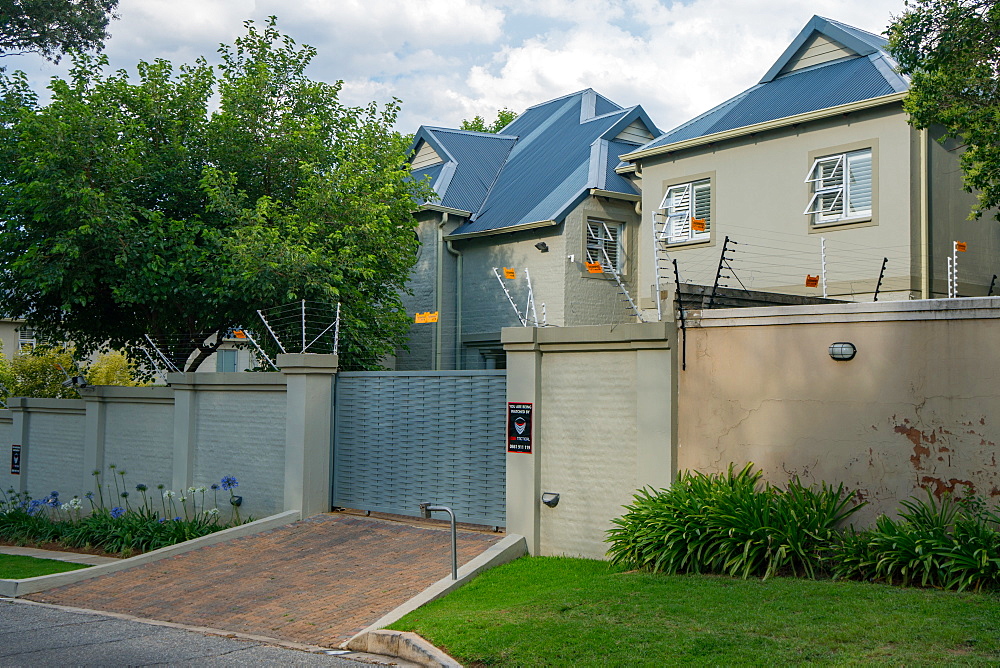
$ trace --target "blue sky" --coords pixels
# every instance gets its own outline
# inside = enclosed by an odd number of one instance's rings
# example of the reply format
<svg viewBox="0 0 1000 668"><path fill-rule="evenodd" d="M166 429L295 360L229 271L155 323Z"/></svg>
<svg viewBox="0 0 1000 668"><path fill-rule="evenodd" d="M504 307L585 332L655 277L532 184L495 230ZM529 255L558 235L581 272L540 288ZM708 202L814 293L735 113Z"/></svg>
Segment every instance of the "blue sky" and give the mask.
<svg viewBox="0 0 1000 668"><path fill-rule="evenodd" d="M242 21L277 15L279 28L300 42L311 44L320 51L309 73L316 80L345 80L342 100L353 105L399 97L404 104L397 128L411 133L419 124L453 126L477 114L492 116L501 106L518 110L589 86L624 106L641 104L662 129L670 129L755 83L814 13L878 33L904 8L903 0L685 0L510 0L494 2L467 0L120 0L119 20L113 22L106 50L113 68L132 69L138 60L163 57L179 64L203 55L214 63L219 42L229 43L242 32ZM65 73L65 65L54 66L36 57L6 57L0 63L11 69L24 69L40 91L51 75Z"/></svg>

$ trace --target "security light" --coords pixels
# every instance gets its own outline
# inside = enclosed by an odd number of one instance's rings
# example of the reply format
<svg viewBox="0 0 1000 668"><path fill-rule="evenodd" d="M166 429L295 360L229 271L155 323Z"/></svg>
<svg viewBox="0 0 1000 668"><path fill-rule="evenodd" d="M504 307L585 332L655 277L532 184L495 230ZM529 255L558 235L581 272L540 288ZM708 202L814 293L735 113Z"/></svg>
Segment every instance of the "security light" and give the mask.
<svg viewBox="0 0 1000 668"><path fill-rule="evenodd" d="M848 361L853 359L857 352L857 348L853 343L847 342L834 342L829 347L829 354L832 359L839 361Z"/></svg>
<svg viewBox="0 0 1000 668"><path fill-rule="evenodd" d="M534 245L541 253L549 252L549 248L544 241L540 241Z"/></svg>
<svg viewBox="0 0 1000 668"><path fill-rule="evenodd" d="M560 494L556 493L543 493L541 499L543 504L551 508L557 507L560 499Z"/></svg>

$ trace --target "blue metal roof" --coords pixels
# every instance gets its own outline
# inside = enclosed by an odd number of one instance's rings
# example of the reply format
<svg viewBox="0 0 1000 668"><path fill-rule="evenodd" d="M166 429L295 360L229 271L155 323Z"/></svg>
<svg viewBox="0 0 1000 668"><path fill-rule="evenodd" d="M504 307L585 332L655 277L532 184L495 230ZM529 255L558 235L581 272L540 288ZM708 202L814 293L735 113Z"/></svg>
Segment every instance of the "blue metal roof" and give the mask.
<svg viewBox="0 0 1000 668"><path fill-rule="evenodd" d="M908 89L908 81L896 72L894 62L884 49L887 40L870 33L821 17L813 17L767 73L760 83L688 122L681 125L643 146L644 150L717 133L904 91ZM858 54L779 75L807 40L817 32L829 37Z"/></svg>
<svg viewBox="0 0 1000 668"><path fill-rule="evenodd" d="M624 127L638 119L654 134L659 132L641 107L623 108L589 89L531 107L506 127L503 136L424 127L417 132L414 149L422 138L432 143L446 163L413 171L414 176L432 175L443 206L474 212L470 220L457 228L453 235L490 231L546 220L561 220L569 210L589 194L591 188L633 194L637 192L627 180L614 172L620 155L638 148L635 144L614 140ZM455 165L453 175L448 176L449 165Z"/></svg>
<svg viewBox="0 0 1000 668"><path fill-rule="evenodd" d="M482 204L488 192L516 141L516 137L502 135L436 128L426 128L444 146L457 165L454 175L443 193L439 191L442 206L468 211L476 211Z"/></svg>

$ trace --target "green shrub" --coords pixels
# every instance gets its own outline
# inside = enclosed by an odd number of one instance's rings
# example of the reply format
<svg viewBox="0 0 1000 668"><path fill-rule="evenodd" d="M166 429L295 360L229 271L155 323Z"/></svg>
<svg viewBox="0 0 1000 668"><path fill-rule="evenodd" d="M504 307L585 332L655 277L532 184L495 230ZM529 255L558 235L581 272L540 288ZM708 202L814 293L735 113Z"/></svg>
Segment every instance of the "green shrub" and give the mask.
<svg viewBox="0 0 1000 668"><path fill-rule="evenodd" d="M834 488L823 483L819 488L803 486L796 477L783 489L767 484L761 485L762 473L749 464L737 472L731 464L725 474L682 473L670 488L658 491L643 489L636 494L625 515L612 521L615 526L608 531L609 555L614 564L666 573L719 573L742 577L760 576L765 578L781 573L799 574L814 578L828 571L839 526L861 506L853 506L842 485Z"/></svg>
<svg viewBox="0 0 1000 668"><path fill-rule="evenodd" d="M840 577L964 590L970 589L996 588L1000 583L1000 518L979 498L971 495L963 499L956 499L946 494L938 501L928 490L926 499L910 499L903 502L898 521L883 515L878 518L872 530L849 534L838 548L835 574Z"/></svg>

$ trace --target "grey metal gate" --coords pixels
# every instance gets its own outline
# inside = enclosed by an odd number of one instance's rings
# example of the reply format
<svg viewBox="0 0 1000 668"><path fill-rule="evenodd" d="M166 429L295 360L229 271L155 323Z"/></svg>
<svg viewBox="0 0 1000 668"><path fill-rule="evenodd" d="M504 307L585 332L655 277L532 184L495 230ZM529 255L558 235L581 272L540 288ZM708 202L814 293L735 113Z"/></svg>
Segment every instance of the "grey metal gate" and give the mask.
<svg viewBox="0 0 1000 668"><path fill-rule="evenodd" d="M335 395L333 506L407 515L419 515L419 503L428 502L452 506L460 522L505 526L505 415L506 371L435 371L431 372L344 372L337 375Z"/></svg>

